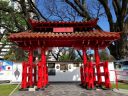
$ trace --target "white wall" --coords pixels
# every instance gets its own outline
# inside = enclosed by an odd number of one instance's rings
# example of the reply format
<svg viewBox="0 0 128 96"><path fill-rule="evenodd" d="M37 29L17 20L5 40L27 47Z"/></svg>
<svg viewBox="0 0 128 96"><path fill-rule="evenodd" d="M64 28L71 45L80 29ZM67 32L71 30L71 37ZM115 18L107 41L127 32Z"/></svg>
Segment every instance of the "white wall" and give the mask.
<svg viewBox="0 0 128 96"><path fill-rule="evenodd" d="M115 71L114 67L114 63L113 62L109 62L108 66L110 78L110 81L114 81L115 83L115 74L114 69Z"/></svg>
<svg viewBox="0 0 128 96"><path fill-rule="evenodd" d="M55 66L56 74L55 76L49 76L49 81L54 82L58 82L56 81L60 82L64 82L68 81L66 82L71 81L80 81L80 68L78 67L74 67L73 64L70 64L71 66L71 69L66 70L65 72L62 70L56 68L56 66L60 66L60 64L56 64ZM69 65L69 64L68 64L68 65Z"/></svg>
<svg viewBox="0 0 128 96"><path fill-rule="evenodd" d="M80 68L78 67L74 67L73 64L69 64L71 65L71 69L70 69L66 71L65 72L59 69L56 69L56 74L57 75L49 76L49 81L52 82L62 82L66 81L64 82L68 81L66 82L71 81L80 81ZM14 62L13 66L13 70L11 71L6 71L2 73L4 73L3 78L1 74L0 80L11 80L13 82L21 82L22 78L22 64L20 63L16 63ZM110 75L110 81L115 81L115 72L113 71L109 71ZM113 62L109 62L109 70L114 70L114 66ZM16 78L15 73L15 72L18 67L19 74L20 72L19 77ZM56 66L59 66L59 64L56 64L55 67L56 68ZM101 71L103 70L101 67ZM102 78L103 80L105 79L103 78Z"/></svg>
<svg viewBox="0 0 128 96"><path fill-rule="evenodd" d="M22 63L14 63L13 66L12 77L11 81L14 82L21 82L22 80ZM19 74L14 73L16 72L17 70ZM16 74L16 75L15 76L15 74Z"/></svg>
<svg viewBox="0 0 128 96"><path fill-rule="evenodd" d="M80 68L78 67L73 67L73 64L70 65L72 65L72 69L68 69L70 70L64 72L59 69L56 69L56 73L55 77L53 74L53 76L49 76L49 81L53 82L57 82L58 80L58 82L71 81L80 81ZM113 62L109 62L108 67L109 69L110 81L115 81L115 72L111 70L114 70L114 63ZM102 81L105 81L105 79L103 75L102 77ZM104 73L103 67L100 68L102 73L103 71ZM55 67L56 68L56 66L60 66L60 64L56 64ZM97 81L97 77L96 75L96 79Z"/></svg>

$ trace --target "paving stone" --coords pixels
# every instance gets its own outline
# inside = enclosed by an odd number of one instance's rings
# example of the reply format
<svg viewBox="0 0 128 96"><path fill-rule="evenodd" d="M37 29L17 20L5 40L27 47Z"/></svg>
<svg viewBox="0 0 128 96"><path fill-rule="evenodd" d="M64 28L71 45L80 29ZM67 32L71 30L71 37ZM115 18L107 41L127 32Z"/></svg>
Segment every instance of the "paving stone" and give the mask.
<svg viewBox="0 0 128 96"><path fill-rule="evenodd" d="M32 92L28 91L19 91L13 94L12 96L128 96L128 95L117 93L111 90L87 90L83 88L80 87L79 84L71 83L72 84L66 83L58 83L60 84L56 83L58 84L50 84L45 90L41 91L36 91L34 92L30 91Z"/></svg>

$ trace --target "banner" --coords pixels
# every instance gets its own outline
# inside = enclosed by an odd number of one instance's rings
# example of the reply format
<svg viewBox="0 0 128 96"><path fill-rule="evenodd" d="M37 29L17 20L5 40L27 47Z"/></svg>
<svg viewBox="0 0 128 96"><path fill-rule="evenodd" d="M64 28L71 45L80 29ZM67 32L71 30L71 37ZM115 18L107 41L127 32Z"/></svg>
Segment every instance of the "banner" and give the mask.
<svg viewBox="0 0 128 96"><path fill-rule="evenodd" d="M12 76L13 72L12 74L13 66L13 62L5 60L0 60L0 80L11 80Z"/></svg>

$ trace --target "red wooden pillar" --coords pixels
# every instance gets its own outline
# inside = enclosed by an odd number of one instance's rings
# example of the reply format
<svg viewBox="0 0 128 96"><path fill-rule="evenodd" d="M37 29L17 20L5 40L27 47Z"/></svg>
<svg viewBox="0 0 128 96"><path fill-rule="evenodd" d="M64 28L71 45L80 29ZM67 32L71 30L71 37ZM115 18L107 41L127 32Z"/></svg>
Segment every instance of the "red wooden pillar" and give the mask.
<svg viewBox="0 0 128 96"><path fill-rule="evenodd" d="M48 86L48 67L46 67L46 83Z"/></svg>
<svg viewBox="0 0 128 96"><path fill-rule="evenodd" d="M83 73L84 81L84 85L85 87L88 83L88 78L89 80L88 75L88 66L87 61L86 50L87 49L83 48Z"/></svg>
<svg viewBox="0 0 128 96"><path fill-rule="evenodd" d="M28 58L29 62L28 60L29 65L29 69L28 74L29 74L28 81L29 87L33 86L33 50L31 48L29 51L29 57Z"/></svg>
<svg viewBox="0 0 128 96"><path fill-rule="evenodd" d="M37 87L40 88L44 87L44 72L43 68L44 70L45 57L45 51L43 47L41 50L41 62L38 63L38 78Z"/></svg>
<svg viewBox="0 0 128 96"><path fill-rule="evenodd" d="M40 88L38 89L42 88L43 84L42 80L43 82L43 67L41 62L38 62L38 75L37 88Z"/></svg>
<svg viewBox="0 0 128 96"><path fill-rule="evenodd" d="M37 67L36 69L37 65L36 67L37 64L34 64L34 83L36 86L37 80Z"/></svg>
<svg viewBox="0 0 128 96"><path fill-rule="evenodd" d="M43 61L44 68L43 73L44 71L44 86L48 85L47 84L47 72L46 59L46 55L44 53L44 61L43 59L44 63ZM45 50L45 49L44 48L44 50Z"/></svg>
<svg viewBox="0 0 128 96"><path fill-rule="evenodd" d="M98 85L101 86L102 81L101 77L100 64L100 57L98 52L98 48L95 48L95 59L96 63L97 75L98 81Z"/></svg>
<svg viewBox="0 0 128 96"><path fill-rule="evenodd" d="M93 75L94 85L96 85L96 81L95 70L95 65L93 65Z"/></svg>
<svg viewBox="0 0 128 96"><path fill-rule="evenodd" d="M22 62L22 79L21 88L23 89L27 88L27 63L26 62Z"/></svg>
<svg viewBox="0 0 128 96"><path fill-rule="evenodd" d="M46 86L48 83L48 72L47 61L46 54L45 56L45 62L46 72L45 70L46 74ZM46 50L45 49L45 51L46 51Z"/></svg>
<svg viewBox="0 0 128 96"><path fill-rule="evenodd" d="M89 88L94 88L94 80L93 75L94 77L93 73L94 75L93 70L93 66L92 62L89 62L89 68L88 72L89 76L88 88L91 89Z"/></svg>
<svg viewBox="0 0 128 96"><path fill-rule="evenodd" d="M87 49L83 48L83 64L86 65L87 63L87 61L86 50Z"/></svg>
<svg viewBox="0 0 128 96"><path fill-rule="evenodd" d="M105 86L106 88L110 88L111 87L109 75L108 64L107 60L104 64L104 69L105 81Z"/></svg>
<svg viewBox="0 0 128 96"><path fill-rule="evenodd" d="M83 74L84 76L83 71L83 66L81 66L80 69L81 81L81 85L85 84L84 83L84 78Z"/></svg>

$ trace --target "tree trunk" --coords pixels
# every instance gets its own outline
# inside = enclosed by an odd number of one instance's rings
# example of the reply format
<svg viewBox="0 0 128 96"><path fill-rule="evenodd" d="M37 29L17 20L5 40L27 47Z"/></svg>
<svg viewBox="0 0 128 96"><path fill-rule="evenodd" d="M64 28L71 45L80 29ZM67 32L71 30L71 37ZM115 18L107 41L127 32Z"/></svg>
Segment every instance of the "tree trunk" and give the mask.
<svg viewBox="0 0 128 96"><path fill-rule="evenodd" d="M122 32L121 33L121 38L118 40L113 43L115 44L112 44L108 47L110 51L111 55L113 55L114 58L118 60L120 59L124 59L128 57L128 23L124 23Z"/></svg>

